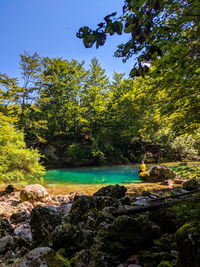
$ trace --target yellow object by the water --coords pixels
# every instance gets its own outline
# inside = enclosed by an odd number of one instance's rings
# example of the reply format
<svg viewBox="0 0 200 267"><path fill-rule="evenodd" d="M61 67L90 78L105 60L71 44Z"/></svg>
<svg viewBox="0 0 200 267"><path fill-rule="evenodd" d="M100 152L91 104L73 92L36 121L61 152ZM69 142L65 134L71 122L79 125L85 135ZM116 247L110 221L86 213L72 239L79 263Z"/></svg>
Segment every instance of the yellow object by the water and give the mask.
<svg viewBox="0 0 200 267"><path fill-rule="evenodd" d="M140 167L141 172L145 172L146 168L146 165L145 164L141 164Z"/></svg>

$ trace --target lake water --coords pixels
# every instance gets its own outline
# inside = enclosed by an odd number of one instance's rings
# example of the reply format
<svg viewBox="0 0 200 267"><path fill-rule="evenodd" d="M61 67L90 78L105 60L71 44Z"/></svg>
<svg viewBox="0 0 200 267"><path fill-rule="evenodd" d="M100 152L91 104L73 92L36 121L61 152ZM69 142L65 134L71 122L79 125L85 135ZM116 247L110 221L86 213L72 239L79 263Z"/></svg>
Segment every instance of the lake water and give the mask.
<svg viewBox="0 0 200 267"><path fill-rule="evenodd" d="M60 169L48 170L43 177L44 179L44 183L49 184L124 184L133 182L136 183L140 182L138 175L139 166L128 165L130 166L121 166L93 167L89 167L69 169Z"/></svg>

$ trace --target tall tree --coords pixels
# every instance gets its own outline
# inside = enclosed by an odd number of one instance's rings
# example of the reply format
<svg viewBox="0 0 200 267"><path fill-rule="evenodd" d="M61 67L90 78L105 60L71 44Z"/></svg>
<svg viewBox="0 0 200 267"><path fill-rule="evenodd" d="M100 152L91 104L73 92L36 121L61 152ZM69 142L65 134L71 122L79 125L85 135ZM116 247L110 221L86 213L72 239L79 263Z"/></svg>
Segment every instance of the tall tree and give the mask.
<svg viewBox="0 0 200 267"><path fill-rule="evenodd" d="M38 54L36 53L35 52L32 56L26 52L23 53L25 54L21 54L20 57L21 58L20 63L21 73L21 77L23 84L21 88L21 97L20 101L21 106L21 110L20 127L23 128L29 127L28 122L26 119L26 115L27 117L30 110L31 106L31 105L37 98L39 90L39 83L41 72L41 60Z"/></svg>

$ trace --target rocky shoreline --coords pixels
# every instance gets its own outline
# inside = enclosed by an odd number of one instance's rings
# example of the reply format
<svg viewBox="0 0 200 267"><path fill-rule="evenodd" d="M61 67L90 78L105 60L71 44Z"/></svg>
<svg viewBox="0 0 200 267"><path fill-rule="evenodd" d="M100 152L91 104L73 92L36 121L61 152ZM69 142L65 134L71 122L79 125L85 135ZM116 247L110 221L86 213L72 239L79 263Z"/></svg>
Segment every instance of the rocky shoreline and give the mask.
<svg viewBox="0 0 200 267"><path fill-rule="evenodd" d="M199 218L200 198L198 182L189 181L183 186L160 189L155 192L149 191L147 187L139 193L127 194L127 189L123 186L105 186L92 195L84 195L80 193L73 193L65 195L50 196L46 189L40 185L30 185L18 191L12 186L8 186L0 195L0 267L43 267L47 266L96 267L152 267L156 266L163 267L171 266L184 267L198 267L200 262L200 229ZM152 211L147 209L156 203L165 203L165 207L159 207ZM178 198L178 204L168 205L173 198ZM142 211L145 206L147 211ZM123 211L121 215L118 211ZM135 210L134 215L131 211Z"/></svg>

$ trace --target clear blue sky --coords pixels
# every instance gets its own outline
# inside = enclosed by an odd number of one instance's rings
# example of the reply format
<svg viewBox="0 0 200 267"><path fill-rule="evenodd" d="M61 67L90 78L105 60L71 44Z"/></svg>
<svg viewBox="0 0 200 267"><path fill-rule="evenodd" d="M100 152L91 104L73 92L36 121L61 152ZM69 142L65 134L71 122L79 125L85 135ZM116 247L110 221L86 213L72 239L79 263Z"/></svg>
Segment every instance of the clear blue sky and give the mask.
<svg viewBox="0 0 200 267"><path fill-rule="evenodd" d="M61 57L69 60L73 58L80 61L85 60L87 67L92 57L97 57L110 76L114 71L127 73L127 76L133 64L133 58L126 63L122 63L121 59L113 57L117 45L129 39L127 35L118 36L109 38L104 46L98 49L94 48L86 49L83 45L82 40L76 37L76 33L81 26L96 27L97 24L102 21L105 16L115 11L121 14L123 0L44 0L0 0L0 20L1 30L0 53L0 73L6 73L11 77L19 77L19 54L25 51L32 53L37 52L40 56L57 57Z"/></svg>

